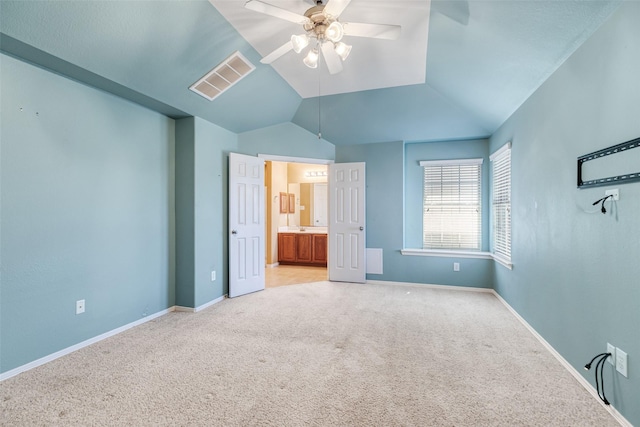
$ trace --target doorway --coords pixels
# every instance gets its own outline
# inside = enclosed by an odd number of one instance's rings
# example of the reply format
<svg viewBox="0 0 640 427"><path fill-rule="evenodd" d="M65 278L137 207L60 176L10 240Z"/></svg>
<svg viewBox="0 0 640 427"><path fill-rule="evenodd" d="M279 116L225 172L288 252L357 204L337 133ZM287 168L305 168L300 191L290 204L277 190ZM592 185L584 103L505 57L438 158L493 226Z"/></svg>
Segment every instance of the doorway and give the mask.
<svg viewBox="0 0 640 427"><path fill-rule="evenodd" d="M321 281L328 279L326 260L328 256L326 243L328 219L327 184L328 161L323 160L321 164L304 162L311 159L288 159L282 161L278 160L265 160L266 216L266 241L265 262L266 266L265 283L266 287L272 287ZM283 248L286 243L286 252L283 256Z"/></svg>

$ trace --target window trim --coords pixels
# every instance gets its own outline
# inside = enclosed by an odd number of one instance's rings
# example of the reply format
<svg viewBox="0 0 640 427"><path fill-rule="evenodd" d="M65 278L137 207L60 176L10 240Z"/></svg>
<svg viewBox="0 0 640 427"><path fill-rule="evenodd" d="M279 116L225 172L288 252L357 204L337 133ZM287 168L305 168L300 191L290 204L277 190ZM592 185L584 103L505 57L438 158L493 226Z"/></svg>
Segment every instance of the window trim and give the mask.
<svg viewBox="0 0 640 427"><path fill-rule="evenodd" d="M427 160L419 161L419 165L422 167L427 166L439 166L462 165L482 165L485 159L482 158L465 158L461 159L436 160Z"/></svg>
<svg viewBox="0 0 640 427"><path fill-rule="evenodd" d="M510 140L492 154L490 155L491 167L491 246L490 250L495 260L502 265L509 269L513 269L512 258L512 252L511 248L512 238L512 218L511 214L512 210L511 205L512 180L511 179L512 174L511 153L512 144ZM508 256L501 252L496 252L496 238L495 209L494 197L496 190L496 186L495 165L494 161L499 161L508 153L509 157L509 164L508 168L509 172L509 180L508 184L509 192L508 206L509 212L509 228L508 232L509 236L509 252Z"/></svg>

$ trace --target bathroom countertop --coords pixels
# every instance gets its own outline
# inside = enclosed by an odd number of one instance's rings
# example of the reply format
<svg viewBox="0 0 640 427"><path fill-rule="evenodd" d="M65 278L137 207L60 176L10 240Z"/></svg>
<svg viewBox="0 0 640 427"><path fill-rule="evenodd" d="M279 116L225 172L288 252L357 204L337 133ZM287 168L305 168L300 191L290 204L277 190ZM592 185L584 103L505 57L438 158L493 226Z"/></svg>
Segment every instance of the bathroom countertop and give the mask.
<svg viewBox="0 0 640 427"><path fill-rule="evenodd" d="M283 226L285 227L279 227L278 233L289 233L312 234L327 234L327 227L302 227L302 229L298 227L289 227Z"/></svg>

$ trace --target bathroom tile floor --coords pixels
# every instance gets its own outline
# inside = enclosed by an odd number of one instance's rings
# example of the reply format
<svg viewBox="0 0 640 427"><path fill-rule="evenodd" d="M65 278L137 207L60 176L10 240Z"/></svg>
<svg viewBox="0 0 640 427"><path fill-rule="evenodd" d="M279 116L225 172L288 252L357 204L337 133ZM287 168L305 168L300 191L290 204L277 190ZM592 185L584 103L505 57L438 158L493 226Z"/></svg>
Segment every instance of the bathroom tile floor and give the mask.
<svg viewBox="0 0 640 427"><path fill-rule="evenodd" d="M282 265L272 268L266 268L265 281L266 288L290 285L323 281L327 280L328 276L327 268L325 267L297 266Z"/></svg>

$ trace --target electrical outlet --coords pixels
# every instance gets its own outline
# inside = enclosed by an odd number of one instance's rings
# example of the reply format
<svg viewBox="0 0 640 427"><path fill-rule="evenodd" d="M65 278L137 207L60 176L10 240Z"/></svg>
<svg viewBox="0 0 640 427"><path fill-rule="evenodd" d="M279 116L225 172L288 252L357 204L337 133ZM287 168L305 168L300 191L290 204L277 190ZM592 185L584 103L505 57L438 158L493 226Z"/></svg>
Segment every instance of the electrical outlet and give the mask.
<svg viewBox="0 0 640 427"><path fill-rule="evenodd" d="M456 262L457 263L453 263L453 270L457 272L458 271L460 271L460 264Z"/></svg>
<svg viewBox="0 0 640 427"><path fill-rule="evenodd" d="M613 195L612 200L617 201L619 200L619 190L617 189L612 189L610 190L606 190L605 192L605 196Z"/></svg>
<svg viewBox="0 0 640 427"><path fill-rule="evenodd" d="M216 279L216 271L211 271L211 281L215 281Z"/></svg>
<svg viewBox="0 0 640 427"><path fill-rule="evenodd" d="M76 314L81 314L85 312L85 300L84 299L76 301Z"/></svg>
<svg viewBox="0 0 640 427"><path fill-rule="evenodd" d="M606 359L608 363L609 363L615 366L616 351L616 347L608 343L607 344L607 353L611 353L611 356L610 356Z"/></svg>
<svg viewBox="0 0 640 427"><path fill-rule="evenodd" d="M618 348L616 348L616 370L621 374L626 377L628 377L627 372L627 355L625 352Z"/></svg>

